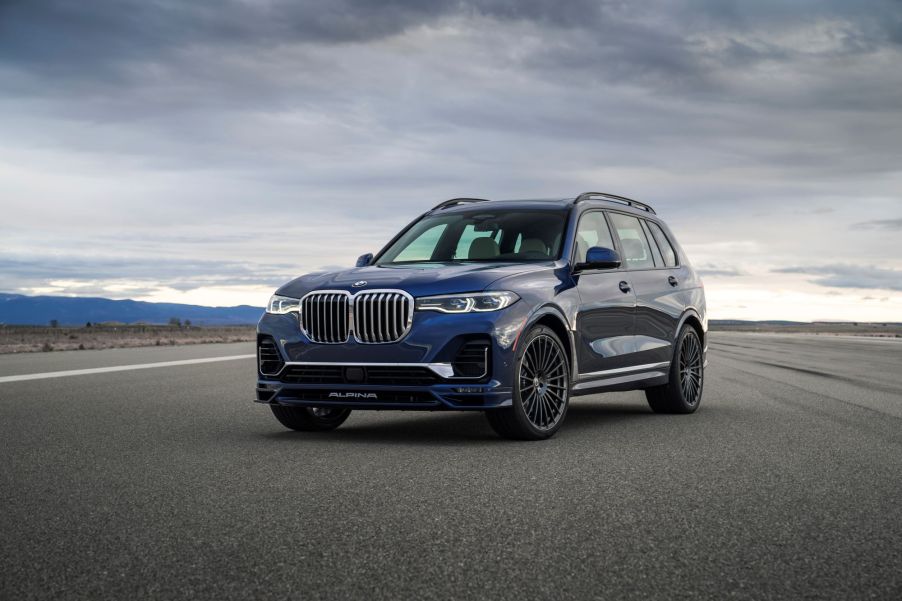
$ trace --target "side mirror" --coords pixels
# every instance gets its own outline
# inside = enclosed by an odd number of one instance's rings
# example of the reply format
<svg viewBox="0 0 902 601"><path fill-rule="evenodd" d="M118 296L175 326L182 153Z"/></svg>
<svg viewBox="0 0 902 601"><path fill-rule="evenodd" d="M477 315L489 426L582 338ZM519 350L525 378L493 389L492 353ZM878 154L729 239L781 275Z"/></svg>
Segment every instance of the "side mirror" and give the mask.
<svg viewBox="0 0 902 601"><path fill-rule="evenodd" d="M356 267L362 267L370 265L374 255L371 252L366 254L362 255L358 258L356 263Z"/></svg>
<svg viewBox="0 0 902 601"><path fill-rule="evenodd" d="M614 269L620 267L622 262L619 253L615 250L603 247L591 247L587 252L585 262L575 264L575 271L582 271L590 269Z"/></svg>

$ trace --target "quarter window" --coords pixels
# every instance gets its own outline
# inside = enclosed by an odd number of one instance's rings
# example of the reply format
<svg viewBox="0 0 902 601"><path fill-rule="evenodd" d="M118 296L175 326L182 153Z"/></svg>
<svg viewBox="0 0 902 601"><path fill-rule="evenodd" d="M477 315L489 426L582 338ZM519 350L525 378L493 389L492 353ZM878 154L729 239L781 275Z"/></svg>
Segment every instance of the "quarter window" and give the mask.
<svg viewBox="0 0 902 601"><path fill-rule="evenodd" d="M587 251L593 247L602 247L611 249L615 248L609 227L604 215L601 211L593 211L585 213L581 218L577 230L575 243L576 249L576 263L585 263Z"/></svg>
<svg viewBox="0 0 902 601"><path fill-rule="evenodd" d="M663 255L665 267L676 267L677 265L676 254L668 239L659 225L653 222L647 222L649 228Z"/></svg>
<svg viewBox="0 0 902 601"><path fill-rule="evenodd" d="M654 261L649 244L638 218L619 213L610 213L612 224L620 240L625 264L630 269L647 269L654 268Z"/></svg>
<svg viewBox="0 0 902 601"><path fill-rule="evenodd" d="M656 267L664 267L664 262L658 246L650 232L646 221L642 219L642 227L650 246L653 255L654 261Z"/></svg>

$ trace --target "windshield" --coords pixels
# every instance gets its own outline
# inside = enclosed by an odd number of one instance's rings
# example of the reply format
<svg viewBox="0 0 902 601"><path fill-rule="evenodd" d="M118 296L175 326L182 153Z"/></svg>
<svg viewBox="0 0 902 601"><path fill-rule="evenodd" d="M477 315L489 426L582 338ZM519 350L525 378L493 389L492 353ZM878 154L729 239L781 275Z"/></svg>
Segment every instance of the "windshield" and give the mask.
<svg viewBox="0 0 902 601"><path fill-rule="evenodd" d="M559 257L567 214L565 210L478 211L426 216L411 227L387 249L377 261L376 265L442 262L522 262L555 260Z"/></svg>

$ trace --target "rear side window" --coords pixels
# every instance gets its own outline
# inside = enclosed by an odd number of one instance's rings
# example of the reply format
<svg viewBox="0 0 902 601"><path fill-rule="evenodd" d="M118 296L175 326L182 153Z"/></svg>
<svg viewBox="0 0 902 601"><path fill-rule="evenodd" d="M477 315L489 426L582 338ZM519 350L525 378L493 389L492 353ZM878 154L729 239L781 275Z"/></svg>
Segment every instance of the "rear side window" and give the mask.
<svg viewBox="0 0 902 601"><path fill-rule="evenodd" d="M575 242L576 254L575 263L581 263L585 262L588 249L594 247L600 247L614 249L614 245L610 230L604 215L601 211L591 211L586 213L581 217L578 228Z"/></svg>
<svg viewBox="0 0 902 601"><path fill-rule="evenodd" d="M624 261L628 269L650 269L655 267L651 248L638 218L619 213L610 213L612 224L620 240Z"/></svg>
<svg viewBox="0 0 902 601"><path fill-rule="evenodd" d="M659 225L653 222L646 222L663 256L665 267L676 267L677 265L676 254L668 239Z"/></svg>

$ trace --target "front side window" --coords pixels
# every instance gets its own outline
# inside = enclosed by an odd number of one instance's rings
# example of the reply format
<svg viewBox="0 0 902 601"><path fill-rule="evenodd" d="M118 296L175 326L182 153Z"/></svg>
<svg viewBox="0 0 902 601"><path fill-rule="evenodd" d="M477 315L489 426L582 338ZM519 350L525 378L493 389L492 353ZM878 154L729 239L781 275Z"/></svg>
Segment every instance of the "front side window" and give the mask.
<svg viewBox="0 0 902 601"><path fill-rule="evenodd" d="M620 213L610 213L612 224L621 243L624 263L628 269L650 269L655 267L652 253L647 239L638 218Z"/></svg>
<svg viewBox="0 0 902 601"><path fill-rule="evenodd" d="M428 215L417 222L401 235L376 261L375 265L458 262L523 262L556 260L560 255L560 249L568 214L567 210L555 209L517 210L496 211L475 209L470 211Z"/></svg>
<svg viewBox="0 0 902 601"><path fill-rule="evenodd" d="M577 230L575 242L576 253L575 258L575 263L581 263L585 262L588 250L593 247L600 247L612 249L615 248L609 227L604 215L601 211L591 211L584 214L581 218Z"/></svg>

